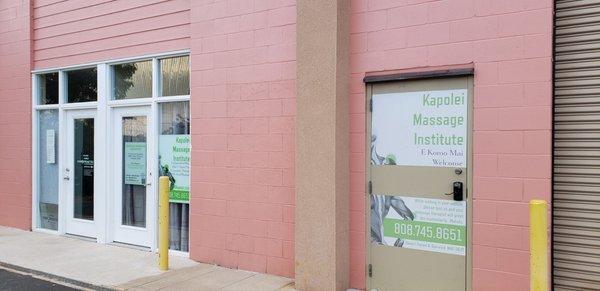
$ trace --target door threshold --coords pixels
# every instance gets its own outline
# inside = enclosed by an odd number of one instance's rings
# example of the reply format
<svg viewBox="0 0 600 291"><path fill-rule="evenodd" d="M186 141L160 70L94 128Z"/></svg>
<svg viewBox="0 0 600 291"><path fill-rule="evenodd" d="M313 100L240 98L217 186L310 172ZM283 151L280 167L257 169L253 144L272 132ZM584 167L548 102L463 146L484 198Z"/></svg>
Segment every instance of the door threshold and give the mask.
<svg viewBox="0 0 600 291"><path fill-rule="evenodd" d="M86 241L91 242L97 243L97 239L96 238L84 236L72 234L66 233L62 236L74 239Z"/></svg>
<svg viewBox="0 0 600 291"><path fill-rule="evenodd" d="M139 250L144 251L151 251L151 248L149 247L142 246L131 244L113 241L114 242L106 243L114 246L126 248Z"/></svg>

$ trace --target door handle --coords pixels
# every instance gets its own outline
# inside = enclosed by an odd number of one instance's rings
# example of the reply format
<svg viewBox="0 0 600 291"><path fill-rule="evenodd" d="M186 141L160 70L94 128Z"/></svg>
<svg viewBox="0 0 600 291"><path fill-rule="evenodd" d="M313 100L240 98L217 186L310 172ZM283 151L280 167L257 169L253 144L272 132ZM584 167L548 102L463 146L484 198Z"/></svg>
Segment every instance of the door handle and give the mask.
<svg viewBox="0 0 600 291"><path fill-rule="evenodd" d="M65 168L64 175L63 174L63 179L67 181L70 180L70 176L69 174L70 170L69 168Z"/></svg>
<svg viewBox="0 0 600 291"><path fill-rule="evenodd" d="M455 181L457 182L453 182L452 187L453 185L453 191L450 193L445 193L445 195L451 195L453 196L453 200L458 201L463 201L464 197L463 183L461 182Z"/></svg>

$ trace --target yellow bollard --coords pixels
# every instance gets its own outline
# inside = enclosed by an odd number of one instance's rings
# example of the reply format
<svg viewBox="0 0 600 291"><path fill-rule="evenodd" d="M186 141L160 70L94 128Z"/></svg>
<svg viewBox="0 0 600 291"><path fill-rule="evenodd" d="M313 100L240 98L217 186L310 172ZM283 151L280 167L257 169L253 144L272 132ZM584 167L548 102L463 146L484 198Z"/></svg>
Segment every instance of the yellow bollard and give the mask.
<svg viewBox="0 0 600 291"><path fill-rule="evenodd" d="M168 270L169 260L168 256L169 246L169 189L170 183L169 178L165 176L161 176L159 179L159 247L159 269L164 271Z"/></svg>
<svg viewBox="0 0 600 291"><path fill-rule="evenodd" d="M530 291L548 291L549 287L548 242L547 205L546 201L540 200L531 200L529 205L530 215Z"/></svg>

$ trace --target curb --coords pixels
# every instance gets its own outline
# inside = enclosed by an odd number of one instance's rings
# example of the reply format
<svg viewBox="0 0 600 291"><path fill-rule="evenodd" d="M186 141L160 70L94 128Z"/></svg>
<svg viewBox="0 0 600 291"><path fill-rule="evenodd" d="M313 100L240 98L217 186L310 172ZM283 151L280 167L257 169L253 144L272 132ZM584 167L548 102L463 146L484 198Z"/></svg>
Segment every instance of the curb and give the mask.
<svg viewBox="0 0 600 291"><path fill-rule="evenodd" d="M81 281L76 280L36 270L28 268L18 266L3 262L0 262L0 267L3 267L7 269L16 271L37 276L42 277L56 281L91 290L102 291L113 291L117 289L107 287L99 286Z"/></svg>

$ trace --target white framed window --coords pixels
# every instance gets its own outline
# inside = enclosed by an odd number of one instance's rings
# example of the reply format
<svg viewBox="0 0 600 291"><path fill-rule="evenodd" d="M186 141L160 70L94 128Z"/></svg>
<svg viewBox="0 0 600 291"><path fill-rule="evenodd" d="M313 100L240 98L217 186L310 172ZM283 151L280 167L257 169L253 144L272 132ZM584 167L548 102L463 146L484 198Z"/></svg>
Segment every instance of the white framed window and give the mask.
<svg viewBox="0 0 600 291"><path fill-rule="evenodd" d="M189 251L189 223L190 171L191 135L190 129L191 125L189 97L190 91L190 75L189 56L174 56L158 60L159 73L158 80L158 89L159 93L157 97L160 101L159 114L159 161L160 173L170 178L172 185L170 201L170 249L185 252Z"/></svg>
<svg viewBox="0 0 600 291"><path fill-rule="evenodd" d="M126 63L114 64L110 66L110 86L111 100L118 100L142 98L152 98L153 94L153 77L152 79L153 72L152 59L144 60Z"/></svg>
<svg viewBox="0 0 600 291"><path fill-rule="evenodd" d="M160 173L170 176L175 181L171 194L171 250L187 252L189 247L189 156L191 151L190 122L190 63L188 50L168 53L159 54L59 68L32 71L32 136L33 146L32 157L33 189L32 226L33 230L62 234L66 233L66 202L64 185L65 151L67 140L64 135L67 112L86 110L94 112L98 141L95 171L96 183L107 182L111 173L104 161L109 157L109 141L111 134L111 114L113 108L144 106L150 106L153 115L151 129L158 134L152 135L158 148L152 152ZM100 184L94 191L94 205L103 209L94 209L94 220L99 224L96 235L98 242L112 242L109 224L113 223L108 198L110 187ZM178 150L172 152L174 142ZM156 247L156 238L151 246ZM158 174L154 182L158 183Z"/></svg>
<svg viewBox="0 0 600 291"><path fill-rule="evenodd" d="M75 69L63 71L62 70L65 87L65 97L67 103L97 102L98 98L98 68L94 66L92 67Z"/></svg>
<svg viewBox="0 0 600 291"><path fill-rule="evenodd" d="M160 69L159 90L160 92L159 97L179 96L190 96L190 75L189 56L177 56L175 57L162 58L159 62Z"/></svg>

